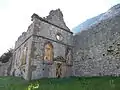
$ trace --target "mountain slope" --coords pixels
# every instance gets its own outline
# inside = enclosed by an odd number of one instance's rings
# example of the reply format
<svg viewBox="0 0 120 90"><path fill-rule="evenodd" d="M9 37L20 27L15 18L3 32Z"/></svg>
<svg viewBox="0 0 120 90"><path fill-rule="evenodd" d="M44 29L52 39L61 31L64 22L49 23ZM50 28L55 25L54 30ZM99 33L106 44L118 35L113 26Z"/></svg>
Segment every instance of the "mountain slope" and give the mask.
<svg viewBox="0 0 120 90"><path fill-rule="evenodd" d="M94 22L100 19L100 17L104 14L101 14L97 16L89 19L75 27L74 29L73 27L73 32L75 32L75 33L87 28L93 24L94 24Z"/></svg>

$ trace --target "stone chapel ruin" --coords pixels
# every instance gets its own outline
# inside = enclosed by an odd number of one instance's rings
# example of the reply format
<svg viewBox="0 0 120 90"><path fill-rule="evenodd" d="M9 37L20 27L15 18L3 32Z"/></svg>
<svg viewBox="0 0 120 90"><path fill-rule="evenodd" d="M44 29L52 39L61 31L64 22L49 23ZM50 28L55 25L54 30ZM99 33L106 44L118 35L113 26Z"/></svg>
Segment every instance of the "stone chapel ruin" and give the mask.
<svg viewBox="0 0 120 90"><path fill-rule="evenodd" d="M81 32L74 35L66 25L64 21L62 11L61 13L60 9L50 11L49 15L46 17L42 18L35 14L32 15L32 23L28 28L27 32L23 32L16 42L12 59L8 63L4 64L0 64L0 77L1 75L5 76L10 75L15 76L22 77L26 80L30 80L42 78L59 78L73 76L108 76L106 75L113 76L120 76L120 4L114 6L106 12L101 15L98 21L86 29ZM4 66L7 65L7 67Z"/></svg>
<svg viewBox="0 0 120 90"><path fill-rule="evenodd" d="M37 79L45 77L51 78L58 77L56 78L63 77L67 77L72 75L72 52L73 46L72 42L73 34L70 30L65 24L63 18L62 11L61 13L60 9L56 9L58 10L52 10L46 18L42 18L37 15L38 14L33 14L32 17L31 16L33 22L32 23L28 28L27 32L23 32L16 42L14 51L12 67L11 75L18 76L22 77L27 80Z"/></svg>

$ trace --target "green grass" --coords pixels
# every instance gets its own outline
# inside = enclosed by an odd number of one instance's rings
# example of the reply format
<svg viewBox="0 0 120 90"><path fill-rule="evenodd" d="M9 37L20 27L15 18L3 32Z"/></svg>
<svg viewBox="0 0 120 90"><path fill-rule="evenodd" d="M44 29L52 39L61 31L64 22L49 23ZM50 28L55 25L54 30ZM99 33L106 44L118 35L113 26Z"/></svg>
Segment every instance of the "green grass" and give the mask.
<svg viewBox="0 0 120 90"><path fill-rule="evenodd" d="M29 82L24 80L25 79L14 77L0 77L0 90L120 90L120 77L114 77L106 76L104 77L73 77L69 78L55 79L46 79L34 80ZM34 89L31 89L32 88Z"/></svg>

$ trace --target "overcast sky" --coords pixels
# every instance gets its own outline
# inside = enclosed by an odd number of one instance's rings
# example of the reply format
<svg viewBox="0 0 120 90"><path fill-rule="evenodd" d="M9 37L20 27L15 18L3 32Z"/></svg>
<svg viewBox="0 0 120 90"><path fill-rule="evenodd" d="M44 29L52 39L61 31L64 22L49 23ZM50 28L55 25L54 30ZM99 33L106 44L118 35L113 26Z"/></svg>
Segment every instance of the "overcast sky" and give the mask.
<svg viewBox="0 0 120 90"><path fill-rule="evenodd" d="M66 22L66 25L71 29L73 28L87 19L95 16L106 11L112 6L116 4L120 3L120 0L0 0L0 55L1 55L5 52L10 48L14 48L15 41L16 41L19 36L20 36L22 32L27 31L27 29L31 22L31 16L33 13L37 13L39 16L43 17L48 15L49 11L53 9L54 10L60 8L63 13L65 22Z"/></svg>

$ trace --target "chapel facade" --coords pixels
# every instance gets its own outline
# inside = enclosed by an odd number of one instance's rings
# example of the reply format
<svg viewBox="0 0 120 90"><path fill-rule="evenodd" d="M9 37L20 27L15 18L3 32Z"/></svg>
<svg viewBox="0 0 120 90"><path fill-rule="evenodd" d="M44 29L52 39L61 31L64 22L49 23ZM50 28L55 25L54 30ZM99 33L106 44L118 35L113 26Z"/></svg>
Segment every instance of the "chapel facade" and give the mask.
<svg viewBox="0 0 120 90"><path fill-rule="evenodd" d="M59 8L58 10L52 10L47 17L42 18L35 14L31 15L32 23L28 28L27 32L23 32L21 36L18 39L15 44L15 47L13 55L13 60L12 64L11 75L16 76L22 77L27 80L31 80L36 79L48 77L46 78L57 78L68 77L72 75L72 67L73 63L72 62L73 44L73 34L70 30L66 25L63 19L63 15Z"/></svg>

